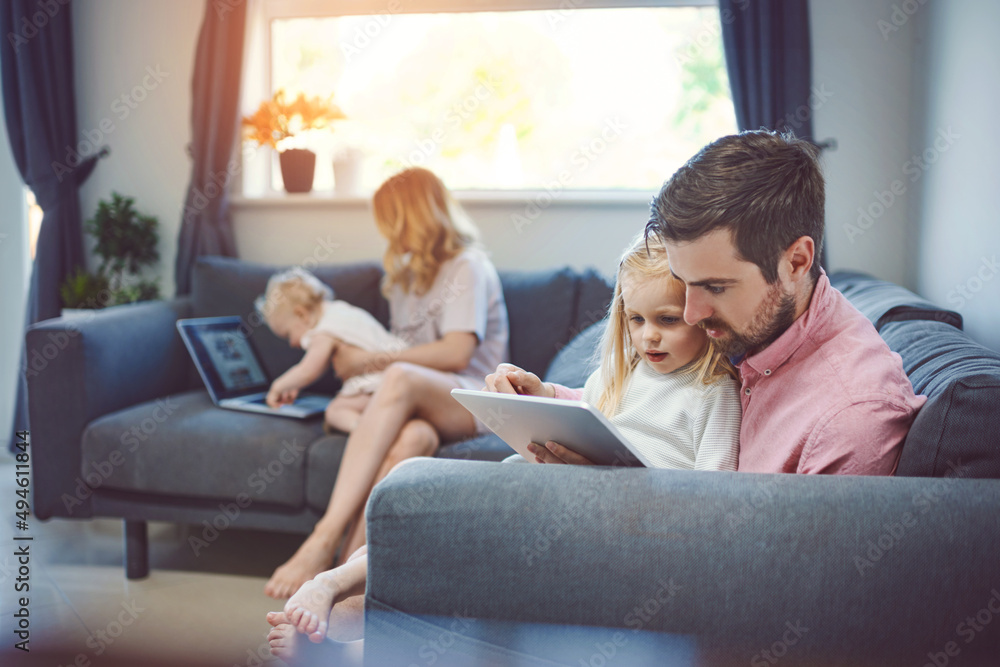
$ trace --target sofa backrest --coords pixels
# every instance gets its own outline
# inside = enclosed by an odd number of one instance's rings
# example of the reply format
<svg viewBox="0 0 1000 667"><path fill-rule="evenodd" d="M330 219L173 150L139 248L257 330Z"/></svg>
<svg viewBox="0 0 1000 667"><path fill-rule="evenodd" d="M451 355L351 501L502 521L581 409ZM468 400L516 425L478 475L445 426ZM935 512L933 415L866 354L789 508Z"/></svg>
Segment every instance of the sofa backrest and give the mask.
<svg viewBox="0 0 1000 667"><path fill-rule="evenodd" d="M896 474L900 476L952 476L976 478L1000 478L1000 394L1000 354L977 343L961 331L962 321L960 314L940 307L899 286L858 273L831 274L831 283L871 320L891 350L899 354L915 392L929 397L912 425L904 444Z"/></svg>
<svg viewBox="0 0 1000 667"><path fill-rule="evenodd" d="M590 324L602 318L611 296L611 287L601 275L591 270L580 272L565 268L545 271L502 271L500 275L509 316L511 362L542 375L559 349ZM202 257L196 263L192 278L192 317L241 316L268 373L274 378L299 360L303 354L273 335L254 310L254 299L262 294L270 275L287 267L260 264L226 257ZM342 265L323 265L310 269L320 280L332 287L337 298L368 310L384 325L388 325L388 304L378 288L384 271L376 261ZM330 371L313 387L318 391L333 393L339 388L339 382Z"/></svg>

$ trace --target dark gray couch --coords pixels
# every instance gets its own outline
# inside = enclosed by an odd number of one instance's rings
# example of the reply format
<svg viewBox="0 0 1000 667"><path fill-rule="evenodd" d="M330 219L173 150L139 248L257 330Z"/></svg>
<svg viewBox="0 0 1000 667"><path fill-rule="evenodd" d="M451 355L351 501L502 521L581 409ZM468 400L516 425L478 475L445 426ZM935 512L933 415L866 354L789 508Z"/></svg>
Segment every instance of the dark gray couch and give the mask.
<svg viewBox="0 0 1000 667"><path fill-rule="evenodd" d="M50 320L31 327L27 333L29 402L33 445L33 511L40 518L122 517L126 528L126 568L129 578L147 574L146 521L156 520L308 533L327 504L345 443L344 435L324 435L320 419L305 422L219 409L212 404L174 326L178 318L230 315L242 316L248 335L273 378L292 365L302 355L272 334L253 311L253 299L263 292L268 277L279 268L224 258L204 258L195 266L190 297L118 307L76 317ZM611 289L597 273L566 270L500 273L510 318L511 361L542 374L557 351L585 327L601 318ZM376 263L317 267L315 273L335 289L337 297L369 310L385 325L389 306L378 290L383 270ZM500 440L492 436L443 446L437 455L444 458L499 460L511 452ZM316 390L334 394L340 383L330 372L315 384ZM213 533L207 527L192 534L209 541Z"/></svg>
<svg viewBox="0 0 1000 667"><path fill-rule="evenodd" d="M890 347L899 353L916 392L929 396L904 444L897 477L836 477L548 466L417 460L406 463L375 489L368 507L369 575L366 597L366 663L370 665L752 665L932 666L1000 664L1000 480L1000 354L974 343L960 329L962 319L896 286L856 274L838 274L832 280L875 325ZM586 370L578 367L599 334L596 326L574 341L575 353L558 356L548 371L569 384L581 384Z"/></svg>

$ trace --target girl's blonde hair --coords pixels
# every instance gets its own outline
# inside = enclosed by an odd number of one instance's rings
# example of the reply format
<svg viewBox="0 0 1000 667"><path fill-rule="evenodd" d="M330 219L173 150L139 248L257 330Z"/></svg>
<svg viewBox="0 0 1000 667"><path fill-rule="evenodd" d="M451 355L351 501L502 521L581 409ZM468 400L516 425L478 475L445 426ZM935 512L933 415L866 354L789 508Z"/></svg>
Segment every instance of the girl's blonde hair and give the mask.
<svg viewBox="0 0 1000 667"><path fill-rule="evenodd" d="M614 415L617 411L629 379L640 360L640 355L632 344L622 291L622 281L628 277L643 280L659 279L669 281L669 289L683 304L685 297L685 285L671 274L665 247L653 237L647 242L643 235L639 235L624 254L620 262L612 300L608 312L607 323L602 340L601 375L603 386L596 407L609 417ZM711 384L721 377L737 378L736 371L729 361L716 347L709 338L705 353L698 359L692 362L701 382Z"/></svg>
<svg viewBox="0 0 1000 667"><path fill-rule="evenodd" d="M274 313L279 305L287 305L291 307L300 306L311 312L320 306L324 300L334 300L334 292L329 286L321 282L315 275L299 267L292 268L275 274L269 278L264 295L258 297L255 303L256 310L267 319Z"/></svg>
<svg viewBox="0 0 1000 667"><path fill-rule="evenodd" d="M379 231L389 242L384 258L385 276L382 283L383 294L388 297L393 287L397 285L406 293L424 294L432 285L442 264L478 241L478 231L438 177L429 170L421 168L409 168L391 177L380 186L373 196L374 217Z"/></svg>

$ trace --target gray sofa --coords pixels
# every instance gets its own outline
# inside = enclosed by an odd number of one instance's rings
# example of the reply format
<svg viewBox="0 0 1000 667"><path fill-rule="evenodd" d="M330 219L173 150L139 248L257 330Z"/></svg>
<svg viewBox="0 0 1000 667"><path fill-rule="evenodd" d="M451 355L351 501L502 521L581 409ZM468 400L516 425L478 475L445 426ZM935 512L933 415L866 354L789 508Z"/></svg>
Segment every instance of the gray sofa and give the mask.
<svg viewBox="0 0 1000 667"><path fill-rule="evenodd" d="M324 435L319 419L304 422L219 409L212 404L174 325L178 318L235 315L244 319L245 330L273 378L289 367L303 354L274 336L253 310L253 299L263 292L268 277L279 268L224 258L203 258L195 266L190 297L118 307L79 316L49 320L33 326L27 332L29 406L33 447L33 512L40 518L118 517L125 520L126 572L131 579L148 573L146 523L149 519L199 525L191 535L209 545L217 532L231 526L308 533L327 505L346 439L342 434ZM511 326L510 346L512 361L542 374L557 351L580 331L601 318L611 289L598 273L564 270L501 273ZM335 289L337 297L369 310L385 325L389 306L378 290L383 270L376 263L315 267L315 274ZM438 457L498 461L511 452L493 436L443 446ZM334 394L340 383L330 372L313 386L318 391Z"/></svg>
<svg viewBox="0 0 1000 667"><path fill-rule="evenodd" d="M369 576L366 597L366 664L381 665L775 665L1000 665L1000 480L1000 354L974 343L961 330L961 318L893 285L856 274L837 274L832 280L869 318L892 349L899 353L916 392L929 396L905 442L896 477L834 477L570 467L417 460L406 463L375 489L368 506ZM558 356L548 371L570 384L580 384L586 369L571 374L597 340L598 326L573 341L574 353Z"/></svg>

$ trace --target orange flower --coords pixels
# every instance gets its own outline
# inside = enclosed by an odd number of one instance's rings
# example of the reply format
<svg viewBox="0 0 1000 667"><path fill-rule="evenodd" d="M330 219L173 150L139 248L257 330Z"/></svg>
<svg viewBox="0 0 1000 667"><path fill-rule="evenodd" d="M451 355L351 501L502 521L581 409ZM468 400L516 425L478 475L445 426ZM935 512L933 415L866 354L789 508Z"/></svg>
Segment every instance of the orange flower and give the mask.
<svg viewBox="0 0 1000 667"><path fill-rule="evenodd" d="M325 100L319 97L307 98L302 92L291 102L287 102L284 89L279 89L270 100L264 101L253 115L241 118L245 140L254 142L262 146L266 145L275 148L278 142L305 130L331 127L334 120L346 118L340 108L332 102L333 94Z"/></svg>

